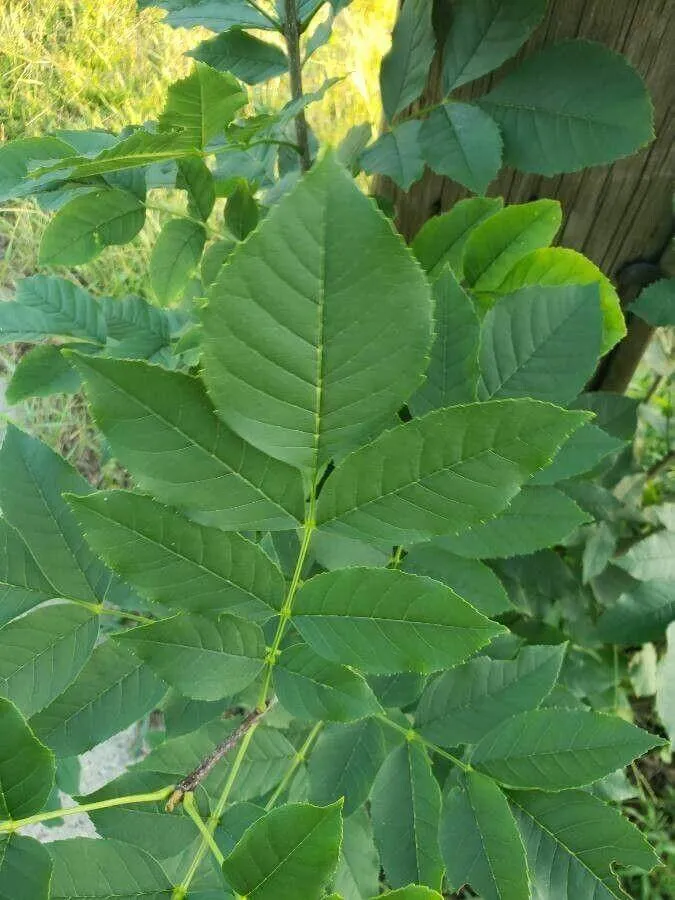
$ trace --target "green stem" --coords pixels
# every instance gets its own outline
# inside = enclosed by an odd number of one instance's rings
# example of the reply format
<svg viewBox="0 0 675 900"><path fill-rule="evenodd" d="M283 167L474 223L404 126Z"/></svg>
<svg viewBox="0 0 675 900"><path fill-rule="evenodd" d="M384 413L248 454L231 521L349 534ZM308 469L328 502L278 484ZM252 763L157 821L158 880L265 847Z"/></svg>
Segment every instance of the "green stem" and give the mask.
<svg viewBox="0 0 675 900"><path fill-rule="evenodd" d="M431 752L451 761L465 772L473 771L471 766L442 748L426 739L412 728L406 728L398 723L390 719L385 715L378 715L378 720L401 733L410 741L416 741L422 744Z"/></svg>
<svg viewBox="0 0 675 900"><path fill-rule="evenodd" d="M224 857L212 834L201 817L197 809L194 798L194 794L190 793L185 795L183 801L183 805L189 816L195 824L200 832L204 841L214 856L220 868L224 861Z"/></svg>
<svg viewBox="0 0 675 900"><path fill-rule="evenodd" d="M153 624L156 620L145 616L129 612L125 610L106 608L102 604L71 598L66 598L71 602L89 610L99 615L111 615L139 622L142 624Z"/></svg>
<svg viewBox="0 0 675 900"><path fill-rule="evenodd" d="M285 6L285 23L283 33L285 38L289 63L289 73L292 101L300 100L303 96L302 69L302 60L300 42L300 22L298 16L296 0L284 0ZM301 108L295 116L296 141L300 151L300 160L303 171L308 171L311 166L311 155L309 141L308 127L304 109Z"/></svg>
<svg viewBox="0 0 675 900"><path fill-rule="evenodd" d="M118 806L136 804L158 802L166 799L173 792L173 784L151 793L124 796L82 805L44 812L22 819L0 822L0 832L7 832L11 833L23 827L58 818L85 813L95 810Z"/></svg>
<svg viewBox="0 0 675 900"><path fill-rule="evenodd" d="M270 811L275 805L277 801L289 785L299 766L305 759L310 748L323 726L323 722L319 720L315 725L300 749L294 757L290 765L281 781L267 802L265 807L266 811Z"/></svg>
<svg viewBox="0 0 675 900"><path fill-rule="evenodd" d="M258 726L256 722L244 736L239 746L222 793L214 810L205 826L211 838L219 822L227 803L235 780L242 764L251 739ZM174 889L173 900L182 900L187 897L190 885L210 845L203 835L202 840L193 858L185 877L180 885Z"/></svg>

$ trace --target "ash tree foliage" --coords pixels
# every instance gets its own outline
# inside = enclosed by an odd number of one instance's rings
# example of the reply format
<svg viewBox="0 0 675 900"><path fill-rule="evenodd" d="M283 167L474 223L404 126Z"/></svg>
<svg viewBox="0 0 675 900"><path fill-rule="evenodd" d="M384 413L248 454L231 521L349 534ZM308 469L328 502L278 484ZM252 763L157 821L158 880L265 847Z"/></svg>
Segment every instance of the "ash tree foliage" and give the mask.
<svg viewBox="0 0 675 900"><path fill-rule="evenodd" d="M0 310L1 340L36 344L23 358L9 388L9 400L83 389L96 424L133 487L99 492L47 446L10 424L0 454L0 895L18 900L132 898L291 900L314 898L432 900L467 885L487 900L622 898L616 865L649 872L659 859L616 805L628 783L621 769L665 740L634 725L613 672L611 646L661 640L675 613L673 508L647 516L614 493L635 427L636 404L624 397L583 393L599 359L624 335L624 321L613 285L586 257L551 245L562 223L560 205L547 199L508 207L482 194L503 162L547 175L610 161L634 151L651 138L650 101L636 72L604 47L577 41L547 48L516 67L475 105L454 101L453 90L493 69L518 50L544 14L544 0L459 0L445 45L437 48L429 0L404 3L380 77L387 125L376 141L357 123L338 150L319 149L303 111L334 84L303 95L302 68L349 0L255 3L250 0L162 0L167 24L215 32L192 52L193 71L171 87L158 121L122 132L65 132L14 141L0 150L2 199L32 197L51 213L39 254L49 273L27 277ZM139 234L156 191L179 191L185 212L166 219L150 257L146 296L95 297L76 282L73 268ZM353 179L359 171L383 173L408 188L426 165L480 193L427 223L407 248L387 217ZM79 796L76 758L158 708L164 716L150 753L93 794ZM100 838L39 843L20 829L87 811ZM293 95L279 111L250 110L247 87L289 71ZM632 310L657 326L673 322L672 282L647 290ZM440 49L447 97L435 108L410 113ZM672 693L658 701L672 727ZM58 790L74 795L77 807L63 809Z"/></svg>

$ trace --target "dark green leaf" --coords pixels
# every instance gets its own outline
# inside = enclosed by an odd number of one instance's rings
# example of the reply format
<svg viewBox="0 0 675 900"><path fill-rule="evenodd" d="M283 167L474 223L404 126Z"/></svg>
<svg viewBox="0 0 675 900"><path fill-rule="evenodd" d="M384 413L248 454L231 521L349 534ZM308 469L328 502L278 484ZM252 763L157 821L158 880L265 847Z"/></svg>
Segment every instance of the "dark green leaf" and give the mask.
<svg viewBox="0 0 675 900"><path fill-rule="evenodd" d="M73 394L79 389L81 382L79 375L60 353L58 348L50 344L43 344L33 348L21 357L8 384L5 396L8 403L14 404L31 397L49 396L56 393Z"/></svg>
<svg viewBox="0 0 675 900"><path fill-rule="evenodd" d="M382 61L380 73L380 87L385 115L390 123L394 117L420 96L427 80L429 69L435 49L435 41L432 23L432 0L409 0L400 10L392 35L392 47Z"/></svg>
<svg viewBox="0 0 675 900"><path fill-rule="evenodd" d="M642 291L637 299L630 306L630 312L652 325L666 327L675 325L675 278L662 279L650 285Z"/></svg>
<svg viewBox="0 0 675 900"><path fill-rule="evenodd" d="M420 152L419 138L421 123L412 119L395 126L391 131L384 133L360 155L360 164L365 172L371 174L377 173L389 178L402 189L407 191L413 183L420 179L424 170L424 160Z"/></svg>
<svg viewBox="0 0 675 900"><path fill-rule="evenodd" d="M296 900L300 896L309 900L318 900L326 883L336 866L342 837L341 801L328 807L318 807L305 804L291 804L272 811L256 821L247 831L223 864L223 870L227 880L237 892L253 900Z"/></svg>
<svg viewBox="0 0 675 900"><path fill-rule="evenodd" d="M223 265L230 256L236 245L235 241L228 239L224 239L208 245L202 257L201 272L202 281L207 287L215 281Z"/></svg>
<svg viewBox="0 0 675 900"><path fill-rule="evenodd" d="M663 530L652 534L642 540L635 543L622 555L615 560L616 564L630 573L632 577L644 581L657 579L673 583L673 591L675 591L675 532Z"/></svg>
<svg viewBox="0 0 675 900"><path fill-rule="evenodd" d="M654 580L638 584L627 592L620 595L615 606L609 608L601 615L597 623L597 635L600 640L611 644L634 645L661 640L669 623L675 620L675 587L672 581L662 581Z"/></svg>
<svg viewBox="0 0 675 900"><path fill-rule="evenodd" d="M406 741L389 755L379 772L372 789L371 800L371 813L376 843L388 883L393 887L402 887L414 881L440 888L443 870L438 841L438 834L441 806L441 794L425 751L418 741Z"/></svg>
<svg viewBox="0 0 675 900"><path fill-rule="evenodd" d="M50 896L50 884L52 865L50 856L45 846L32 838L16 834L0 837L0 896L5 900L47 900Z"/></svg>
<svg viewBox="0 0 675 900"><path fill-rule="evenodd" d="M378 892L380 866L374 842L370 820L364 809L361 809L343 821L343 841L334 886L345 900L359 900Z"/></svg>
<svg viewBox="0 0 675 900"><path fill-rule="evenodd" d="M232 236L238 240L244 240L258 224L260 212L252 191L247 182L243 180L239 180L235 188L228 198L225 209L224 220L225 224Z"/></svg>
<svg viewBox="0 0 675 900"><path fill-rule="evenodd" d="M166 306L180 299L199 264L206 237L202 225L189 219L177 218L168 221L162 229L150 257L149 268L150 283L157 299L161 305Z"/></svg>
<svg viewBox="0 0 675 900"><path fill-rule="evenodd" d="M617 542L617 537L607 523L601 521L590 532L585 544L582 559L582 578L584 585L602 573L608 564L614 553Z"/></svg>
<svg viewBox="0 0 675 900"><path fill-rule="evenodd" d="M389 675L372 675L367 679L378 699L384 707L395 708L403 708L415 702L419 697L426 682L425 676L415 673L405 673Z"/></svg>
<svg viewBox="0 0 675 900"><path fill-rule="evenodd" d="M167 347L170 340L170 323L167 313L150 304L139 296L131 295L121 298L102 298L101 302L102 310L106 320L109 341L106 350L109 355L121 358L150 359Z"/></svg>
<svg viewBox="0 0 675 900"><path fill-rule="evenodd" d="M21 819L37 813L42 810L53 787L55 774L55 762L53 754L36 737L17 708L8 700L0 698L0 819ZM0 886L9 875L5 870L0 851Z"/></svg>
<svg viewBox="0 0 675 900"><path fill-rule="evenodd" d="M248 802L239 802L228 805L225 810L217 826L214 837L223 855L229 855L235 847L247 829L255 822L265 815L266 811L264 807Z"/></svg>
<svg viewBox="0 0 675 900"><path fill-rule="evenodd" d="M547 44L537 53L527 58L479 102L498 121L504 137L505 162L521 170L550 176L564 172L572 172L590 166L609 163L633 153L653 138L652 111L648 93L640 77L623 56L598 43L579 41L568 41L557 44Z"/></svg>
<svg viewBox="0 0 675 900"><path fill-rule="evenodd" d="M624 441L614 437L592 423L587 423L574 434L561 448L555 456L552 463L534 476L530 483L534 485L549 485L566 480L591 470L609 454L618 450L624 446Z"/></svg>
<svg viewBox="0 0 675 900"><path fill-rule="evenodd" d="M139 0L139 7L159 6L169 11L164 21L175 28L189 28L198 26L217 32L224 32L234 28L270 29L274 27L269 19L256 10L245 0L228 0L225 4L220 0Z"/></svg>
<svg viewBox="0 0 675 900"><path fill-rule="evenodd" d="M67 279L51 276L36 275L19 281L16 294L16 302L44 318L46 335L71 337L98 344L106 343L106 324L99 303L85 290Z"/></svg>
<svg viewBox="0 0 675 900"><path fill-rule="evenodd" d="M570 404L570 408L591 410L595 415L594 423L611 435L625 441L632 441L637 425L637 413L639 401L634 398L611 392L600 391L589 393L583 393Z"/></svg>
<svg viewBox="0 0 675 900"><path fill-rule="evenodd" d="M178 163L178 175L176 186L187 191L188 199L188 213L192 216L207 221L214 207L216 197L214 177L202 158L195 157L185 159Z"/></svg>
<svg viewBox="0 0 675 900"><path fill-rule="evenodd" d="M514 660L496 660L480 657L449 671L430 681L421 697L416 715L415 726L424 737L442 746L451 747L466 743L475 743L512 715L538 707L557 682L565 650L565 645L524 647Z"/></svg>
<svg viewBox="0 0 675 900"><path fill-rule="evenodd" d="M372 569L355 567L319 575L306 582L295 597L293 621L297 629L316 652L330 660L352 665L365 672L385 674L406 671L427 672L442 669L462 662L505 629L486 618L444 585L431 579L388 569Z"/></svg>
<svg viewBox="0 0 675 900"><path fill-rule="evenodd" d="M541 709L520 713L504 722L480 740L472 754L472 765L509 787L542 789L548 791L558 791L591 783L625 765L652 748L664 744L661 739L628 723L623 719L598 713L556 709Z"/></svg>
<svg viewBox="0 0 675 900"><path fill-rule="evenodd" d="M218 35L201 43L193 50L189 51L187 55L207 64L212 68L222 72L230 72L237 78L250 85L255 85L281 75L287 71L288 65L287 57L279 47L259 39L242 30L236 29Z"/></svg>
<svg viewBox="0 0 675 900"><path fill-rule="evenodd" d="M45 577L28 547L19 534L4 519L0 517L0 626L45 600L58 596L58 592Z"/></svg>
<svg viewBox="0 0 675 900"><path fill-rule="evenodd" d="M501 165L502 143L499 128L491 117L478 107L467 103L451 102L438 107L431 112L422 124L419 136L419 143L424 161L437 174L450 178L476 193L482 194L497 174Z"/></svg>

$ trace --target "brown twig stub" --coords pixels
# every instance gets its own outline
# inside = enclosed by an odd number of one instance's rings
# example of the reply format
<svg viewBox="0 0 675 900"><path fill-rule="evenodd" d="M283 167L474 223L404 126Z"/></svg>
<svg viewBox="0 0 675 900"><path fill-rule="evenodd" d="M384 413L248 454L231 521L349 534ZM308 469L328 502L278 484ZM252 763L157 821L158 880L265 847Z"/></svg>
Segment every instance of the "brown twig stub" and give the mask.
<svg viewBox="0 0 675 900"><path fill-rule="evenodd" d="M244 736L266 713L272 704L268 702L264 709L251 711L242 721L238 727L209 754L202 760L198 766L178 783L166 804L166 812L172 812L182 802L185 795L193 792L196 788L222 758L241 741Z"/></svg>

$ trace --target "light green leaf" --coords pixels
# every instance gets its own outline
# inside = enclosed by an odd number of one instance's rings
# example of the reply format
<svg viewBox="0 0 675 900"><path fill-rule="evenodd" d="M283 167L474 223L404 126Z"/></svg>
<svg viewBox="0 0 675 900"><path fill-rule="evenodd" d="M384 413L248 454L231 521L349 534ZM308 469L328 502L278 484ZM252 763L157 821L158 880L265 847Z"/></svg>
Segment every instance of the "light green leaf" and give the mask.
<svg viewBox="0 0 675 900"><path fill-rule="evenodd" d="M169 85L166 103L158 121L160 131L181 134L192 146L203 149L213 137L231 123L239 109L247 103L247 95L232 74L219 72L202 62L196 62L193 71L185 78Z"/></svg>
<svg viewBox="0 0 675 900"><path fill-rule="evenodd" d="M378 892L380 867L377 851L375 847L370 820L364 809L362 808L344 820L343 827L343 841L334 886L345 900L359 900Z"/></svg>
<svg viewBox="0 0 675 900"><path fill-rule="evenodd" d="M536 708L554 687L560 671L566 645L524 647L514 660L494 660L481 656L430 681L422 694L416 714L415 727L426 738L445 747L451 747L466 743L475 743L505 720L517 713Z"/></svg>
<svg viewBox="0 0 675 900"><path fill-rule="evenodd" d="M366 801L375 778L385 757L385 745L382 727L375 719L363 719L356 722L344 725L334 724L328 725L322 732L310 756L308 765L311 800L322 805L344 797L344 814L349 817Z"/></svg>
<svg viewBox="0 0 675 900"><path fill-rule="evenodd" d="M186 54L221 72L230 72L237 78L249 85L255 85L269 80L285 73L288 68L288 60L285 54L279 47L259 39L241 30L237 29L215 35L216 37L201 42L197 47Z"/></svg>
<svg viewBox="0 0 675 900"><path fill-rule="evenodd" d="M362 169L369 174L379 173L389 178L402 189L407 191L413 183L421 179L424 169L424 160L421 155L419 140L421 124L418 120L405 121L379 136L361 155L359 159Z"/></svg>
<svg viewBox="0 0 675 900"><path fill-rule="evenodd" d="M582 559L582 578L584 585L602 573L613 556L617 542L617 537L606 522L600 522L591 530L584 547Z"/></svg>
<svg viewBox="0 0 675 900"><path fill-rule="evenodd" d="M81 383L79 375L63 357L56 346L49 344L42 344L34 347L21 357L7 386L5 396L8 403L15 404L28 398L52 395L56 393L72 394L78 390Z"/></svg>
<svg viewBox="0 0 675 900"><path fill-rule="evenodd" d="M600 292L600 304L603 318L602 355L611 349L626 333L626 328L618 294L611 282L594 263L573 249L561 247L544 247L527 254L518 260L505 276L501 284L493 289L498 294L510 293L531 285L598 284ZM481 302L484 306L491 301L487 298L481 298Z"/></svg>
<svg viewBox="0 0 675 900"><path fill-rule="evenodd" d="M91 656L75 679L65 691L31 719L30 724L37 736L61 758L80 755L137 721L157 706L166 692L166 685L157 678L150 668L124 649L107 640L95 648Z"/></svg>
<svg viewBox="0 0 675 900"><path fill-rule="evenodd" d="M621 594L615 604L604 611L597 622L597 635L600 641L614 644L633 645L662 640L666 629L670 622L675 621L675 591L672 581L652 580L637 584L627 592Z"/></svg>
<svg viewBox="0 0 675 900"><path fill-rule="evenodd" d="M431 579L389 569L372 569L356 567L318 575L306 582L296 596L293 611L293 624L316 652L330 660L352 665L365 672L386 674L407 671L424 673L457 665L506 629L485 617L444 585Z"/></svg>
<svg viewBox="0 0 675 900"><path fill-rule="evenodd" d="M630 573L634 578L645 581L657 579L664 581L675 582L675 532L663 530L652 534L634 544L622 555L615 560L616 564Z"/></svg>
<svg viewBox="0 0 675 900"><path fill-rule="evenodd" d="M480 99L480 104L499 122L504 138L505 162L521 170L549 176L611 162L631 154L653 139L652 108L644 83L625 58L599 43L580 41L567 41L557 44L547 44L537 53L526 58L491 91Z"/></svg>
<svg viewBox="0 0 675 900"><path fill-rule="evenodd" d="M223 615L214 620L194 615L182 614L115 634L114 639L126 646L153 669L157 675L185 696L203 700L215 700L238 693L250 684L263 668L265 648L263 633L256 624L228 615Z"/></svg>
<svg viewBox="0 0 675 900"><path fill-rule="evenodd" d="M313 478L323 463L383 428L419 382L431 339L431 297L427 281L387 222L330 153L273 209L246 243L236 249L210 292L208 305L202 314L205 329L203 361L206 384L222 419L244 438L279 459L309 469Z"/></svg>
<svg viewBox="0 0 675 900"><path fill-rule="evenodd" d="M207 287L214 283L222 267L236 246L236 242L230 238L217 241L207 246L202 258L201 269L201 275L203 284Z"/></svg>
<svg viewBox="0 0 675 900"><path fill-rule="evenodd" d="M35 839L15 834L0 837L0 897L10 900L48 900L52 866L49 854L45 846Z"/></svg>
<svg viewBox="0 0 675 900"><path fill-rule="evenodd" d="M274 609L280 609L284 595L284 580L282 574L260 547L239 535L200 525L185 518L177 512L143 495L122 491L92 493L87 497L68 496L68 501L74 510L92 549L147 599L190 612L205 613L228 612L248 618L263 620L272 617Z"/></svg>
<svg viewBox="0 0 675 900"><path fill-rule="evenodd" d="M523 399L474 404L439 410L392 429L368 445L348 456L327 479L318 501L317 520L324 532L383 541L390 545L418 543L438 535L456 532L498 514L515 495L523 482L550 461L557 448L584 420L571 413L537 401Z"/></svg>
<svg viewBox="0 0 675 900"><path fill-rule="evenodd" d="M461 597L485 615L490 616L501 613L510 608L510 603L504 587L490 568L478 560L463 558L452 553L443 546L441 540L415 546L406 555L401 565L404 571L432 578L445 584Z"/></svg>
<svg viewBox="0 0 675 900"><path fill-rule="evenodd" d="M493 119L478 107L468 103L452 102L435 108L422 123L419 136L419 143L424 161L437 174L450 178L476 193L482 194L497 174L501 165L502 142L499 129Z"/></svg>
<svg viewBox="0 0 675 900"><path fill-rule="evenodd" d="M188 214L205 222L208 220L215 204L216 194L214 177L203 159L196 157L184 159L178 163L178 174L176 182L176 187L186 190L188 198Z"/></svg>
<svg viewBox="0 0 675 900"><path fill-rule="evenodd" d="M107 246L125 244L132 240L143 227L145 220L145 206L133 193L116 188L102 188L83 195L76 196L62 207L51 220L42 235L39 253L40 265L64 265L73 266L85 263L94 258Z"/></svg>
<svg viewBox="0 0 675 900"><path fill-rule="evenodd" d="M524 487L504 511L495 517L455 535L438 539L441 545L452 553L471 558L496 558L528 554L563 542L576 528L590 520L588 514L583 511L565 494L552 486Z"/></svg>
<svg viewBox="0 0 675 900"><path fill-rule="evenodd" d="M464 251L464 275L469 285L477 292L488 292L498 289L516 262L530 252L541 247L545 247L552 241L560 227L562 219L561 205L555 200L544 199L522 204L514 204L502 209L478 224L468 237Z"/></svg>
<svg viewBox="0 0 675 900"><path fill-rule="evenodd" d="M379 897L391 898L389 900L442 900L441 895L437 892L425 886L413 885L408 886L394 891L388 891L384 894L370 899L373 900L379 900Z"/></svg>
<svg viewBox="0 0 675 900"><path fill-rule="evenodd" d="M392 35L392 47L382 61L380 73L380 87L385 115L389 123L399 113L420 96L426 83L435 48L435 41L432 23L432 0L411 0L400 9Z"/></svg>
<svg viewBox="0 0 675 900"><path fill-rule="evenodd" d="M53 787L55 774L55 762L53 754L36 737L17 708L8 700L0 698L0 820L25 818L42 810ZM0 852L0 886L8 875L2 862L2 852Z"/></svg>
<svg viewBox="0 0 675 900"><path fill-rule="evenodd" d="M150 257L149 268L150 283L157 299L162 306L166 306L180 299L198 266L206 238L204 229L199 223L183 218L176 218L168 221L162 229Z"/></svg>
<svg viewBox="0 0 675 900"><path fill-rule="evenodd" d="M45 577L28 547L17 531L8 524L5 519L0 518L0 626L45 600L54 598L59 593Z"/></svg>
<svg viewBox="0 0 675 900"><path fill-rule="evenodd" d="M226 4L219 0L170 0L139 0L139 7L158 6L168 10L168 14L163 21L175 28L191 28L197 26L217 32L225 32L233 28L270 29L274 27L271 21L250 5L247 0L227 0Z"/></svg>
<svg viewBox="0 0 675 900"><path fill-rule="evenodd" d="M671 623L666 631L667 643L667 649L658 666L656 700L655 704L657 713L671 740L671 745L675 745L675 627Z"/></svg>
<svg viewBox="0 0 675 900"><path fill-rule="evenodd" d="M505 796L495 782L473 770L462 777L459 786L452 789L444 800L439 839L450 890L456 890L467 884L479 892L483 900L523 900L530 896L530 890L525 848L515 820Z"/></svg>
<svg viewBox="0 0 675 900"><path fill-rule="evenodd" d="M453 7L452 24L444 47L443 58L443 90L447 93L494 70L515 53L542 19L547 4L546 0L460 0Z"/></svg>
<svg viewBox="0 0 675 900"><path fill-rule="evenodd" d="M531 286L502 297L489 309L482 323L479 361L480 371L478 395L481 400L509 397L530 397L551 402L565 403L577 396L593 373L600 353L602 322L598 289L595 285L565 285L561 286Z"/></svg>
<svg viewBox="0 0 675 900"><path fill-rule="evenodd" d="M54 184L53 179L36 179L28 175L35 166L48 160L60 160L71 155L75 152L72 145L54 136L44 136L40 137L24 138L3 143L0 149L0 202L27 196L38 192L43 188L48 188Z"/></svg>
<svg viewBox="0 0 675 900"><path fill-rule="evenodd" d="M661 739L630 724L620 718L593 712L549 708L524 712L511 717L481 739L474 749L471 758L472 765L509 787L542 789L548 791L558 791L589 784L626 765L635 758L664 743Z"/></svg>
<svg viewBox="0 0 675 900"><path fill-rule="evenodd" d="M91 655L98 634L99 616L77 605L61 603L37 609L0 628L0 694L13 702L25 716L29 717L47 706L72 683Z"/></svg>
<svg viewBox="0 0 675 900"><path fill-rule="evenodd" d="M173 886L159 864L148 854L130 844L114 840L99 840L84 838L68 839L47 844L53 863L50 900L137 900L170 900L173 893Z"/></svg>
<svg viewBox="0 0 675 900"><path fill-rule="evenodd" d="M259 209L251 187L244 179L239 179L234 189L227 199L224 217L224 222L230 233L238 241L244 240L250 232L254 230L258 223L260 215Z"/></svg>
<svg viewBox="0 0 675 900"><path fill-rule="evenodd" d="M344 666L329 662L317 655L307 645L295 644L283 650L274 671L274 685L280 704L292 715L300 719L332 721L347 721L377 714L380 710L380 706L367 683L359 674Z"/></svg>
<svg viewBox="0 0 675 900"><path fill-rule="evenodd" d="M322 890L336 866L342 837L341 801L328 807L318 807L307 804L290 804L272 811L254 823L247 831L223 864L224 875L235 891L251 900L296 900L300 896L309 900L317 900L322 894Z"/></svg>
<svg viewBox="0 0 675 900"><path fill-rule="evenodd" d="M414 415L422 415L430 410L475 401L478 372L478 357L480 330L480 323L471 300L461 287L450 269L446 268L433 283L435 306L436 333L426 374L426 380L410 399L408 405Z"/></svg>
<svg viewBox="0 0 675 900"><path fill-rule="evenodd" d="M614 870L615 863L625 866L634 866L643 871L650 871L659 860L638 830L616 810L585 791L571 791L553 795L540 792L517 791L510 795L510 802L525 844L532 881L532 900L576 900L581 897L602 900L627 900L628 895L621 889Z"/></svg>
<svg viewBox="0 0 675 900"><path fill-rule="evenodd" d="M662 279L645 288L629 308L630 312L656 327L666 327L675 325L675 278Z"/></svg>
<svg viewBox="0 0 675 900"><path fill-rule="evenodd" d="M532 478L529 484L536 485L549 485L566 480L591 470L608 455L622 448L625 442L611 435L592 423L586 423L563 445L554 458L552 463Z"/></svg>
<svg viewBox="0 0 675 900"><path fill-rule="evenodd" d="M63 492L90 493L93 489L65 460L40 441L10 425L7 430L0 454L0 504L8 521L30 545L30 550L38 565L55 589L52 595L87 600L104 599L114 587L111 574L88 547L74 517L62 496Z"/></svg>
<svg viewBox="0 0 675 900"><path fill-rule="evenodd" d="M377 775L371 794L371 813L376 843L388 883L395 888L404 886L412 882L420 882L440 889L443 871L438 841L438 834L441 806L441 792L424 749L417 741L406 741L391 752Z"/></svg>
<svg viewBox="0 0 675 900"><path fill-rule="evenodd" d="M67 336L98 344L106 343L106 325L99 303L84 289L64 278L37 275L19 280L16 293L16 303L42 317L45 324L44 334L51 336ZM1 311L7 306L13 308L15 304L2 304Z"/></svg>
<svg viewBox="0 0 675 900"><path fill-rule="evenodd" d="M302 480L295 470L262 454L226 428L218 418L200 382L192 377L138 362L86 358L79 356L74 359L84 379L97 423L107 438L114 454L130 471L141 487L163 501L191 510L200 510L201 518L228 530L293 528L303 516Z"/></svg>
<svg viewBox="0 0 675 900"><path fill-rule="evenodd" d="M429 218L417 233L412 244L412 249L423 267L432 279L437 278L448 264L459 281L463 275L463 256L466 242L475 228L502 208L504 201L500 198L475 197L458 201L449 212Z"/></svg>

